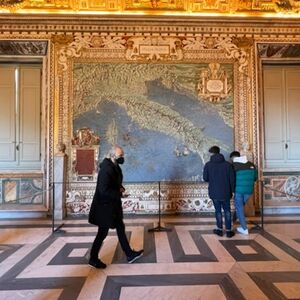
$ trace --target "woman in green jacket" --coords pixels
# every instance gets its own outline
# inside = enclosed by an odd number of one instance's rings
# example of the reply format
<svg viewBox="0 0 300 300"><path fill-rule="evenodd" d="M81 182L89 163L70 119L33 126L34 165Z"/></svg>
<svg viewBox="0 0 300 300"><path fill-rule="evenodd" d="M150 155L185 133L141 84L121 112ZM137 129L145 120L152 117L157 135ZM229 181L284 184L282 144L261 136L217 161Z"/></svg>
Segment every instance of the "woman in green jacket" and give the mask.
<svg viewBox="0 0 300 300"><path fill-rule="evenodd" d="M236 173L236 180L234 200L237 216L239 220L241 226L236 228L239 233L248 235L249 233L244 213L244 207L248 200L253 194L255 181L257 180L257 170L254 164L247 160L247 156L240 156L240 152L235 151L231 153L230 157L233 161L233 167Z"/></svg>

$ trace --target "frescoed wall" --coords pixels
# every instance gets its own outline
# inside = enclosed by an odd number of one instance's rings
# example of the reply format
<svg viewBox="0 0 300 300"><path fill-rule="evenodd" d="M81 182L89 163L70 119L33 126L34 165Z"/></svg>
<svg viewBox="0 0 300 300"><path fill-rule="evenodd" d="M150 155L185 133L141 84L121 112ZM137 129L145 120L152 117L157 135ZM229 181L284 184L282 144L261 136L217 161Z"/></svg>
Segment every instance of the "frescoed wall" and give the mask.
<svg viewBox="0 0 300 300"><path fill-rule="evenodd" d="M208 148L213 145L219 145L225 155L233 149L233 76L232 64L148 63L75 63L73 69L74 85L73 120L73 129L74 133L81 128L86 127L90 128L100 137L99 162L103 159L112 144L118 144L125 148L126 155L123 170L127 182L159 181L201 181L204 163L208 158Z"/></svg>
<svg viewBox="0 0 300 300"><path fill-rule="evenodd" d="M66 157L66 197L61 199L62 207L67 206L68 214L87 214L95 188L98 161L102 159L112 143L119 143L126 150L126 162L123 167L125 180L131 196L124 201L123 206L127 213L157 213L160 197L162 212L191 212L214 211L207 193L207 184L201 182L203 164L208 159L207 150L212 144L219 144L225 156L234 148L252 157L260 172L260 178L265 177L271 186L267 191L265 204L271 208L279 202L285 207L287 201L278 197L272 189L282 189L284 179L298 174L289 171L282 173L264 168L264 125L262 67L264 63L299 62L299 17L299 1L291 1L291 5L280 4L276 1L234 1L229 4L213 1L188 1L180 13L173 3L150 1L127 7L127 2L111 1L106 5L93 3L93 15L87 14L93 1L84 1L85 5L81 10L75 2L66 7L52 1L26 0L21 3L11 1L0 8L5 12L0 17L1 29L0 53L3 61L29 61L42 63L41 98L41 170L4 170L1 174L0 195L2 204L21 205L43 206L43 211L51 213L52 198L50 186L55 180L55 157ZM257 190L253 203L257 211L261 206L263 197ZM46 190L44 199L28 197L42 190ZM20 203L13 203L16 196L26 199ZM175 8L178 14L167 14ZM160 193L157 185L161 181ZM37 177L42 185L36 184Z"/></svg>
<svg viewBox="0 0 300 300"><path fill-rule="evenodd" d="M219 145L227 159L229 152L235 148L249 150L256 147L247 125L250 121L248 111L252 95L249 91L248 81L249 68L248 39L242 39L241 49L235 44L238 40L223 36L209 37L204 35L192 37L154 36L141 35L127 36L79 34L74 35L74 40L59 40L59 56L57 61L59 101L58 112L61 127L57 142L65 144L70 159L66 203L68 214L86 214L89 210L97 177L97 168L113 143L120 144L126 151L125 163L122 167L124 175L124 183L130 196L122 201L126 213L157 213L159 205L164 213L184 212L213 211L212 203L208 196L207 183L202 182L202 172L204 164L209 158L208 149L213 145ZM83 172L81 167L87 165L93 171ZM88 157L88 151L95 154ZM70 133L73 137L70 141Z"/></svg>

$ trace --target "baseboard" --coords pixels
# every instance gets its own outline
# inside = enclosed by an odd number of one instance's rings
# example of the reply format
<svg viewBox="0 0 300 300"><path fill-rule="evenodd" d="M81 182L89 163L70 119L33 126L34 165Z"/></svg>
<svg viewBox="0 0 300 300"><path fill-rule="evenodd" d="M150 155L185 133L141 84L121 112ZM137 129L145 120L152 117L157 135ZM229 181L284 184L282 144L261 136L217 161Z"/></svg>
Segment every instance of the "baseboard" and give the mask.
<svg viewBox="0 0 300 300"><path fill-rule="evenodd" d="M0 219L35 219L48 218L48 212L46 211L14 211L4 210L0 210Z"/></svg>
<svg viewBox="0 0 300 300"><path fill-rule="evenodd" d="M300 206L290 207L292 206L278 206L276 207L264 207L264 214L270 214L270 215L274 214L278 215L283 214L299 214L300 212Z"/></svg>

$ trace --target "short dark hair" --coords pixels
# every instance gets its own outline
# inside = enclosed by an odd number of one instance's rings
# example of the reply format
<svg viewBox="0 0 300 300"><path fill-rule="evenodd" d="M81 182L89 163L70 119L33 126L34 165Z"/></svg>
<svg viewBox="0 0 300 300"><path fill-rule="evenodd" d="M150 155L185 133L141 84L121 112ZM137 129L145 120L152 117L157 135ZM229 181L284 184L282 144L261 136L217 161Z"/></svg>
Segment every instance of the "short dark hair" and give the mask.
<svg viewBox="0 0 300 300"><path fill-rule="evenodd" d="M235 157L240 157L240 152L236 151L234 151L230 153L230 158Z"/></svg>
<svg viewBox="0 0 300 300"><path fill-rule="evenodd" d="M209 153L215 154L219 154L220 152L220 148L217 146L213 146L209 149Z"/></svg>

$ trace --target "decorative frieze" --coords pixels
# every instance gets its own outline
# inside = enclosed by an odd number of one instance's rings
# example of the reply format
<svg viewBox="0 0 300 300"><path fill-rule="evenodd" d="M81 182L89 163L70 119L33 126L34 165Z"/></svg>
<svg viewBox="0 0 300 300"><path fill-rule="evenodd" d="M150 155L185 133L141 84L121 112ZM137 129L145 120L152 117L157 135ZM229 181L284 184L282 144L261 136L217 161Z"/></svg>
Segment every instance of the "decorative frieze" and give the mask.
<svg viewBox="0 0 300 300"><path fill-rule="evenodd" d="M203 183L176 183L160 182L160 189L159 186L159 182L153 182L149 183L129 183L125 184L129 197L122 199L122 203L124 212L132 214L149 214L158 213L159 207L159 196L161 203L161 211L164 213L173 213L177 212L181 213L192 212L213 212L214 208L212 203L208 196L207 185ZM95 183L79 182L70 184L67 189L67 199L66 203L69 214L85 214L89 212L90 207L94 193L95 187Z"/></svg>
<svg viewBox="0 0 300 300"><path fill-rule="evenodd" d="M167 11L182 15L189 14L191 15L199 13L204 15L219 14L223 14L232 16L247 15L251 16L256 15L276 15L276 13L295 15L299 14L300 8L299 1L285 0L286 1L266 0L262 1L250 0L225 0L221 1L201 0L166 0L162 1L156 0L129 0L125 1L115 0L100 0L98 1L88 0L5 0L1 2L0 8L4 11L17 12L23 13L26 12L33 12L37 13L42 12L54 13L60 11L67 13L85 12L120 13L145 13L145 11L149 14L162 14Z"/></svg>

